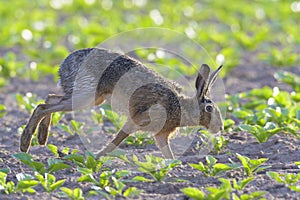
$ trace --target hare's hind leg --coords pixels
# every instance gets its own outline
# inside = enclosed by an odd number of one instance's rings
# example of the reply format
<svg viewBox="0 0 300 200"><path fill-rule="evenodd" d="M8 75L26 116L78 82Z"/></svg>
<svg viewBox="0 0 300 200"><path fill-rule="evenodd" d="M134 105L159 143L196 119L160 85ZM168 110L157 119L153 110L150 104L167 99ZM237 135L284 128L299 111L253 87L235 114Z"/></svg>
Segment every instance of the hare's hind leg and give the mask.
<svg viewBox="0 0 300 200"><path fill-rule="evenodd" d="M39 124L38 129L38 133L37 137L38 139L38 143L41 145L45 145L47 142L48 138L48 134L50 127L52 117L52 113L49 113L43 118ZM61 101L63 97L63 96L53 94L49 94L46 99L45 102L47 104L55 104Z"/></svg>
<svg viewBox="0 0 300 200"><path fill-rule="evenodd" d="M72 100L70 99L64 99L66 100L62 100L58 103L54 104L41 104L36 107L23 132L21 136L20 145L20 150L24 152L27 152L30 146L32 137L38 125L43 118L51 113L61 111L72 111Z"/></svg>
<svg viewBox="0 0 300 200"><path fill-rule="evenodd" d="M164 132L160 132L158 133L154 136L157 147L159 148L165 158L170 159L174 159L174 156L170 147L169 142L169 135L172 133Z"/></svg>

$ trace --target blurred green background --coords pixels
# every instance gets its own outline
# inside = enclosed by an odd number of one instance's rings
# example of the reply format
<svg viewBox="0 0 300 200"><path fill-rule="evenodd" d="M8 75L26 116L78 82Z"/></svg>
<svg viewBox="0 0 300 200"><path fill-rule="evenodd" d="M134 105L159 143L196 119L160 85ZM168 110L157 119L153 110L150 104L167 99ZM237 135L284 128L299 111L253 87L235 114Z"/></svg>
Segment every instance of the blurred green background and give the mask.
<svg viewBox="0 0 300 200"><path fill-rule="evenodd" d="M239 1L235 0L221 1L175 1L167 0L163 1L133 0L114 1L110 0L48 0L30 1L24 0L12 1L0 0L0 23L1 27L0 36L0 85L2 86L9 83L9 78L19 76L33 80L37 80L44 75L53 74L54 79L57 80L57 69L62 60L72 51L80 48L93 47L115 34L132 29L146 27L158 27L169 28L183 33L203 46L217 63L221 60L225 60L226 68L222 75L226 74L235 67L247 63L248 65L262 63L276 67L282 67L295 66L298 61L300 39L299 35L300 13L300 2L284 0L262 1Z"/></svg>

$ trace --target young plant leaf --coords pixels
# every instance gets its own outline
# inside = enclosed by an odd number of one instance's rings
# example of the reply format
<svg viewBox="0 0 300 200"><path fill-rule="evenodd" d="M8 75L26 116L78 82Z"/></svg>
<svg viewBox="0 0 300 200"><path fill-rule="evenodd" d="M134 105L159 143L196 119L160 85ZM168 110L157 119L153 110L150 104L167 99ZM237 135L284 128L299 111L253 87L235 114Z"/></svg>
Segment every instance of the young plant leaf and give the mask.
<svg viewBox="0 0 300 200"><path fill-rule="evenodd" d="M182 192L190 198L194 199L195 200L204 200L205 198L204 199L205 195L204 192L203 192L197 188L191 187L188 187L181 189Z"/></svg>

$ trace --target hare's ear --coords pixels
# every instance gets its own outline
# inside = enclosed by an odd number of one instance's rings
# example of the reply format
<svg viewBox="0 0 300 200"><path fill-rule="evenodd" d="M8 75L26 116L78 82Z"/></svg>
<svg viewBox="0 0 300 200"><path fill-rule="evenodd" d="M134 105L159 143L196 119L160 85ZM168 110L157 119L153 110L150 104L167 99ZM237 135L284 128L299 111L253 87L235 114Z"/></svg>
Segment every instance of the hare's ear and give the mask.
<svg viewBox="0 0 300 200"><path fill-rule="evenodd" d="M198 99L202 99L204 96L207 90L208 84L208 80L210 71L210 67L206 64L203 64L200 69L198 76L195 83L195 86L197 90L197 97Z"/></svg>
<svg viewBox="0 0 300 200"><path fill-rule="evenodd" d="M209 90L211 86L212 88L212 86L215 82L219 74L221 69L222 69L223 65L222 64L219 68L210 75L208 86L208 88Z"/></svg>

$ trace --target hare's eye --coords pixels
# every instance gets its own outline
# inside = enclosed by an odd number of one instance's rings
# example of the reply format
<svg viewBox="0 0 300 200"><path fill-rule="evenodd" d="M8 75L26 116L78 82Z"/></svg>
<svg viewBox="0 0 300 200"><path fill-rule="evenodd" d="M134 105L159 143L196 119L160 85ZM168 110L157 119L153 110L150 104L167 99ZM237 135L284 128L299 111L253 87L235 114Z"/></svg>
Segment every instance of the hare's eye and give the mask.
<svg viewBox="0 0 300 200"><path fill-rule="evenodd" d="M211 105L206 105L205 107L205 111L210 113L211 112L213 111L213 106Z"/></svg>

